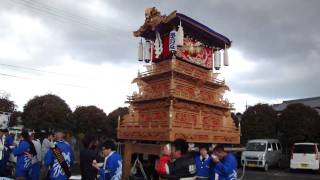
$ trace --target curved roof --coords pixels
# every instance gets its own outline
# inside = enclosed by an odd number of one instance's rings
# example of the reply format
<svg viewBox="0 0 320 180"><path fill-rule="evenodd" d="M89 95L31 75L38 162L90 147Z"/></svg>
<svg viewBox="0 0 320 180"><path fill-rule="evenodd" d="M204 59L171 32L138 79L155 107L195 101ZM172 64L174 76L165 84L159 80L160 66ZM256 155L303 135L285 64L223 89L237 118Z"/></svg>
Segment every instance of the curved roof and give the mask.
<svg viewBox="0 0 320 180"><path fill-rule="evenodd" d="M204 43L204 44L212 47L216 47L222 49L226 47L230 47L232 42L225 36L204 25L201 23L183 14L174 12L167 16L165 22L162 22L155 27L155 31L156 30L161 34L168 34L174 27L178 27L178 26L180 22L181 21L185 34ZM148 39L154 39L155 35L154 31L149 29L149 30L144 31L140 36Z"/></svg>

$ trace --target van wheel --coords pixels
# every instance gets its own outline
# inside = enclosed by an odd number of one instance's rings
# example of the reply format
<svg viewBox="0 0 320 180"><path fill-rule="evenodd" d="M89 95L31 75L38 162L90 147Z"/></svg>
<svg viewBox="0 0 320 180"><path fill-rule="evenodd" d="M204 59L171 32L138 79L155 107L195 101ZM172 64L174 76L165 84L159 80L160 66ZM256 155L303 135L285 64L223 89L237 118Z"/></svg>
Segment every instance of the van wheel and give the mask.
<svg viewBox="0 0 320 180"><path fill-rule="evenodd" d="M269 169L268 163L265 163L264 170L266 173Z"/></svg>

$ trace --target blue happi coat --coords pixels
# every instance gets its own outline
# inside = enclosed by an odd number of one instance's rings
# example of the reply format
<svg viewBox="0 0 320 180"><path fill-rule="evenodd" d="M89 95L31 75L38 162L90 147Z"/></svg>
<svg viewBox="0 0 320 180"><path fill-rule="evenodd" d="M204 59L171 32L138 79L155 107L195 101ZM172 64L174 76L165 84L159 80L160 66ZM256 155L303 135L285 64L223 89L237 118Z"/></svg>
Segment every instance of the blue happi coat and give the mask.
<svg viewBox="0 0 320 180"><path fill-rule="evenodd" d="M214 170L215 174L219 176L218 180L237 180L237 161L234 155L230 153L222 160L222 161L216 164Z"/></svg>
<svg viewBox="0 0 320 180"><path fill-rule="evenodd" d="M121 180L122 172L122 159L120 155L116 152L113 151L105 158L103 167L99 170L100 180Z"/></svg>
<svg viewBox="0 0 320 180"><path fill-rule="evenodd" d="M27 157L27 153L30 153L30 145L27 141L23 140L22 139L19 143L19 144L13 151L13 153L16 157L17 155L16 172L16 176L19 177L23 177L28 178L28 172L31 166L32 160L28 155Z"/></svg>
<svg viewBox="0 0 320 180"><path fill-rule="evenodd" d="M209 155L205 158L204 158L200 155L201 156L196 156L195 160L197 172L196 175L197 177L201 177L212 178L213 176L213 162L212 157L209 156Z"/></svg>
<svg viewBox="0 0 320 180"><path fill-rule="evenodd" d="M45 165L50 168L49 173L49 179L54 180L66 180L67 178L63 169L58 162L54 155L52 150L50 149L49 149L45 156L44 161ZM73 151L68 143L62 140L55 142L55 144L61 151L63 156L67 163L69 167L73 164L74 160L74 155Z"/></svg>
<svg viewBox="0 0 320 180"><path fill-rule="evenodd" d="M5 176L5 171L6 165L9 160L11 151L10 146L13 144L14 140L12 136L10 135L6 135L4 141L4 145L5 147L2 152L3 156L4 157L0 157L1 161L0 159L0 176Z"/></svg>

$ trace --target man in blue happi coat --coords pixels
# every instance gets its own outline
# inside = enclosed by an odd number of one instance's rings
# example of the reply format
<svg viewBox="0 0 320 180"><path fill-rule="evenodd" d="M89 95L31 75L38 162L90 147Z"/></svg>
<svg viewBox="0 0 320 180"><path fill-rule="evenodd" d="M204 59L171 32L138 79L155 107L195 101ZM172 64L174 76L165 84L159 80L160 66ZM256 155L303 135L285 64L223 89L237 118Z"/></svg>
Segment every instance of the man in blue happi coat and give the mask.
<svg viewBox="0 0 320 180"><path fill-rule="evenodd" d="M237 161L235 157L232 153L228 153L225 151L223 146L219 145L217 145L214 149L213 155L212 157L215 164L214 171L215 175L215 179L222 180L237 180Z"/></svg>
<svg viewBox="0 0 320 180"><path fill-rule="evenodd" d="M32 157L37 155L35 148L33 144L30 139L29 133L27 131L23 131L21 134L21 138L19 143L17 147L15 149L14 147L13 154L17 157L16 168L16 179L30 179L30 177L29 173L32 161Z"/></svg>
<svg viewBox="0 0 320 180"><path fill-rule="evenodd" d="M4 141L2 142L3 144L2 155L2 159L0 161L0 178L1 176L5 176L7 175L5 171L7 168L7 164L9 160L10 156L11 151L12 152L11 148L12 144L13 146L14 140L13 136L10 135L8 129L2 129L0 130L2 135L2 139L0 141Z"/></svg>
<svg viewBox="0 0 320 180"><path fill-rule="evenodd" d="M205 145L201 145L199 149L200 151L200 155L196 156L195 159L196 167L197 171L196 175L196 179L203 180L208 180L213 178L213 166L214 166L212 158L208 153L208 147Z"/></svg>
<svg viewBox="0 0 320 180"><path fill-rule="evenodd" d="M102 153L105 157L103 166L101 167L99 167L97 162L95 160L92 165L99 170L100 180L121 180L122 172L122 159L120 155L115 151L116 149L115 143L113 142L114 141L108 140L102 144Z"/></svg>
<svg viewBox="0 0 320 180"><path fill-rule="evenodd" d="M52 180L64 180L68 179L67 173L65 172L66 170L61 165L58 161L53 151L53 149L49 149L44 158L44 163L48 168L49 166L49 179ZM57 130L55 133L55 147L59 149L67 165L66 169L67 167L70 172L71 165L72 167L74 160L74 155L73 151L70 146L64 139L65 134L63 130Z"/></svg>

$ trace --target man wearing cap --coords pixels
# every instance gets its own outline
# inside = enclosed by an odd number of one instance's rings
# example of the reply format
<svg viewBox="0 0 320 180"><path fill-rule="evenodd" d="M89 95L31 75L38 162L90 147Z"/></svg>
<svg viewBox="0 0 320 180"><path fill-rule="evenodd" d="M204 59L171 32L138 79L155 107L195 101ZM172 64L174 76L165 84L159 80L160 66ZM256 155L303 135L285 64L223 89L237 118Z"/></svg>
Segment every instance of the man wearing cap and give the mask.
<svg viewBox="0 0 320 180"><path fill-rule="evenodd" d="M70 146L64 139L65 134L63 130L57 130L55 133L55 145L49 150L45 156L44 161L45 165L50 168L48 176L49 176L49 179L54 180L64 180L68 179L71 174L70 169L74 161L74 155L73 151Z"/></svg>
<svg viewBox="0 0 320 180"><path fill-rule="evenodd" d="M221 145L217 145L214 149L212 157L215 164L214 171L215 175L215 179L220 180L237 180L237 161L234 155L225 151L223 146Z"/></svg>

